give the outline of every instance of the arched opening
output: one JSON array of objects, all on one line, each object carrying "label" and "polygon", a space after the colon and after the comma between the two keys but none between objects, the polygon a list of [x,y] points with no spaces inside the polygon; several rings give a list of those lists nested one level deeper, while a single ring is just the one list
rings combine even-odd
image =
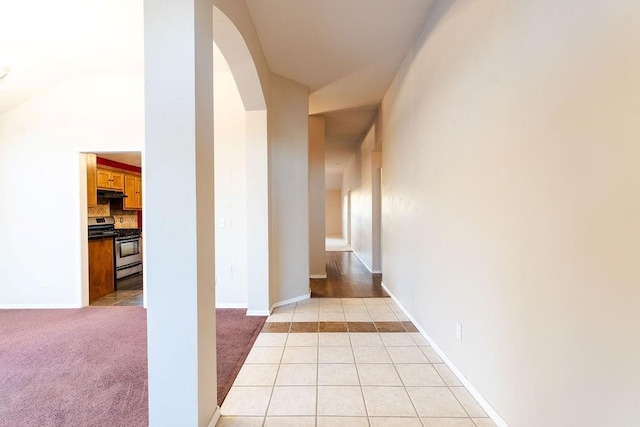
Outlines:
[{"label": "arched opening", "polygon": [[[145,225],[148,235],[145,248],[147,264],[149,416],[150,424],[206,425],[216,418],[216,374],[215,253],[226,249],[215,246],[217,228],[215,215],[214,142],[214,41],[225,58],[245,110],[246,162],[246,204],[247,304],[249,314],[265,314],[269,311],[268,173],[266,104],[262,85],[250,51],[241,34],[225,13],[206,2],[145,2],[145,182]],[[224,2],[224,12],[243,13],[240,2]],[[165,195],[169,193],[173,195],[169,204]]]},{"label": "arched opening", "polygon": [[[214,66],[214,120],[216,163],[216,269],[216,307],[247,307],[247,315],[267,315],[269,311],[268,226],[268,178],[266,102],[257,70],[250,52],[239,30],[224,13],[214,6],[213,12]],[[244,111],[241,112],[235,98],[239,95]]]}]

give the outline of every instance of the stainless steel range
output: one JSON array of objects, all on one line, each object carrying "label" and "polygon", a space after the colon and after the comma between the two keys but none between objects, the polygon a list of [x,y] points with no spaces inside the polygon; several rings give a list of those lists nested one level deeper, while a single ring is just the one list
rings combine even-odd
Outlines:
[{"label": "stainless steel range", "polygon": [[117,236],[116,230],[114,229],[115,219],[112,216],[108,217],[88,217],[88,238],[91,239],[95,238],[112,237]]},{"label": "stainless steel range", "polygon": [[141,231],[138,229],[115,229],[117,235],[115,239],[115,263],[116,271],[115,276],[116,280],[143,272],[142,259],[142,242]]}]

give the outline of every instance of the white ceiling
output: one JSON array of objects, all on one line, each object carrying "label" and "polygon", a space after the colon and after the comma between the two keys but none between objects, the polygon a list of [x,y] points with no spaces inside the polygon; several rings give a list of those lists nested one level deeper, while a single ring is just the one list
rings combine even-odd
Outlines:
[{"label": "white ceiling", "polygon": [[[434,1],[430,0],[246,0],[271,70],[310,87],[309,114],[322,114],[326,116],[327,154],[327,173],[341,173],[364,133],[371,124],[378,106]],[[0,0],[0,64],[11,66],[11,73],[0,85],[0,115],[61,80],[83,73],[143,72],[143,2],[127,0],[32,0],[28,1]]]},{"label": "white ceiling", "polygon": [[326,150],[327,173],[340,173],[375,116],[375,112],[435,0],[322,0],[312,1],[290,0],[246,0],[270,68],[273,72],[306,85],[310,88],[309,114],[323,114],[327,117],[326,126],[327,143]]},{"label": "white ceiling", "polygon": [[0,83],[0,114],[22,103],[36,94],[66,78],[85,73],[143,72],[143,1],[119,0],[60,0],[56,1],[44,0],[17,1],[13,0],[0,0],[0,65],[8,65],[11,69],[9,76]]}]

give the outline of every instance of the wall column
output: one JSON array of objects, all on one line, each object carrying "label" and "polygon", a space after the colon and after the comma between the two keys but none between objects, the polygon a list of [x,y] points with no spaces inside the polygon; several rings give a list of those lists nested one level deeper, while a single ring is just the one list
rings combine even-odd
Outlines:
[{"label": "wall column", "polygon": [[267,110],[258,111],[247,111],[246,115],[247,141],[247,231],[248,241],[247,248],[248,282],[247,305],[247,315],[268,315],[270,309],[269,294],[269,209],[268,188],[269,182],[267,132]]},{"label": "wall column", "polygon": [[144,0],[145,34],[145,157],[144,162],[145,232],[147,300],[149,395],[149,425],[207,426],[214,415],[216,408],[216,383],[214,253],[213,92],[212,0]]},{"label": "wall column", "polygon": [[269,255],[270,305],[309,297],[309,278],[308,175],[308,88],[302,84],[272,73],[267,121],[268,127],[269,208]]},{"label": "wall column", "polygon": [[325,253],[325,151],[325,118],[322,116],[310,116],[309,119],[309,190],[309,269],[311,278],[326,278]]}]

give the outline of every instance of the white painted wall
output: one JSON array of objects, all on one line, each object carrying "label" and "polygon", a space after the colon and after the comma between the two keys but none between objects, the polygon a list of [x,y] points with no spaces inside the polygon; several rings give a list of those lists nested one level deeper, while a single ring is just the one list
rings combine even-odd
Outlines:
[{"label": "white painted wall", "polygon": [[268,131],[266,98],[269,94],[271,75],[246,4],[235,0],[214,0],[213,17],[213,31],[215,43],[219,48],[231,70],[246,111],[246,169],[247,173],[246,190],[247,223],[246,228],[247,244],[247,263],[250,267],[247,272],[248,291],[247,300],[247,314],[252,315],[268,315],[270,287],[278,285],[269,282],[269,209],[268,186],[269,179],[268,164]]},{"label": "white painted wall", "polygon": [[351,246],[355,254],[360,258],[370,271],[374,271],[373,264],[373,226],[372,203],[372,154],[375,144],[375,135],[376,127],[372,126],[360,145],[359,150],[351,159],[345,170],[343,182],[343,195],[347,189],[351,188]]},{"label": "white painted wall", "polygon": [[309,261],[308,192],[308,91],[307,87],[273,73],[268,109],[269,146],[270,252],[270,304],[309,295]]},{"label": "white painted wall", "polygon": [[247,277],[248,273],[247,256],[247,131],[246,112],[229,66],[217,47],[214,44],[214,128],[215,192],[216,238],[216,307],[247,307]]},{"label": "white painted wall", "polygon": [[309,167],[308,176],[309,224],[309,266],[311,278],[326,278],[325,255],[325,143],[325,116],[309,116],[308,159]]},{"label": "white painted wall", "polygon": [[[439,2],[382,103],[384,282],[418,322],[510,426],[632,426],[638,424],[640,337],[640,277],[638,243],[640,239],[640,119],[640,2],[562,1],[525,0],[516,2],[485,0]],[[456,321],[463,324],[463,342],[456,340]]]},{"label": "white painted wall", "polygon": [[213,0],[213,21],[214,41],[225,56],[235,78],[247,111],[263,111],[266,107],[266,100],[269,96],[272,76],[254,26],[252,18],[247,7],[246,2],[234,0]]},{"label": "white painted wall", "polygon": [[325,192],[325,217],[326,223],[325,225],[327,237],[343,237],[342,228],[342,198],[340,190],[329,190]]},{"label": "white painted wall", "polygon": [[[0,247],[0,307],[80,307],[82,303],[81,280],[81,244],[86,238],[86,211],[82,211],[80,205],[81,186],[79,170],[79,152],[144,151],[144,89],[143,74],[132,74],[83,76],[66,81],[0,116],[0,239],[3,243]],[[44,233],[38,228],[44,224],[54,224],[55,233]]]},{"label": "white painted wall", "polygon": [[269,283],[269,197],[268,193],[269,183],[267,114],[266,110],[260,111],[247,111],[246,115],[247,131],[247,234],[248,296],[247,302],[248,310],[247,315],[268,315],[270,306],[269,297],[271,287],[277,285]]},{"label": "white painted wall", "polygon": [[[213,27],[212,4],[210,0],[183,1],[179,0],[158,1],[148,0],[144,4],[145,63],[145,155],[143,167],[145,215],[144,222],[146,246],[147,312],[149,406],[149,425],[208,426],[216,413],[215,254],[213,57]],[[167,203],[167,194],[172,196],[171,202]]]}]

